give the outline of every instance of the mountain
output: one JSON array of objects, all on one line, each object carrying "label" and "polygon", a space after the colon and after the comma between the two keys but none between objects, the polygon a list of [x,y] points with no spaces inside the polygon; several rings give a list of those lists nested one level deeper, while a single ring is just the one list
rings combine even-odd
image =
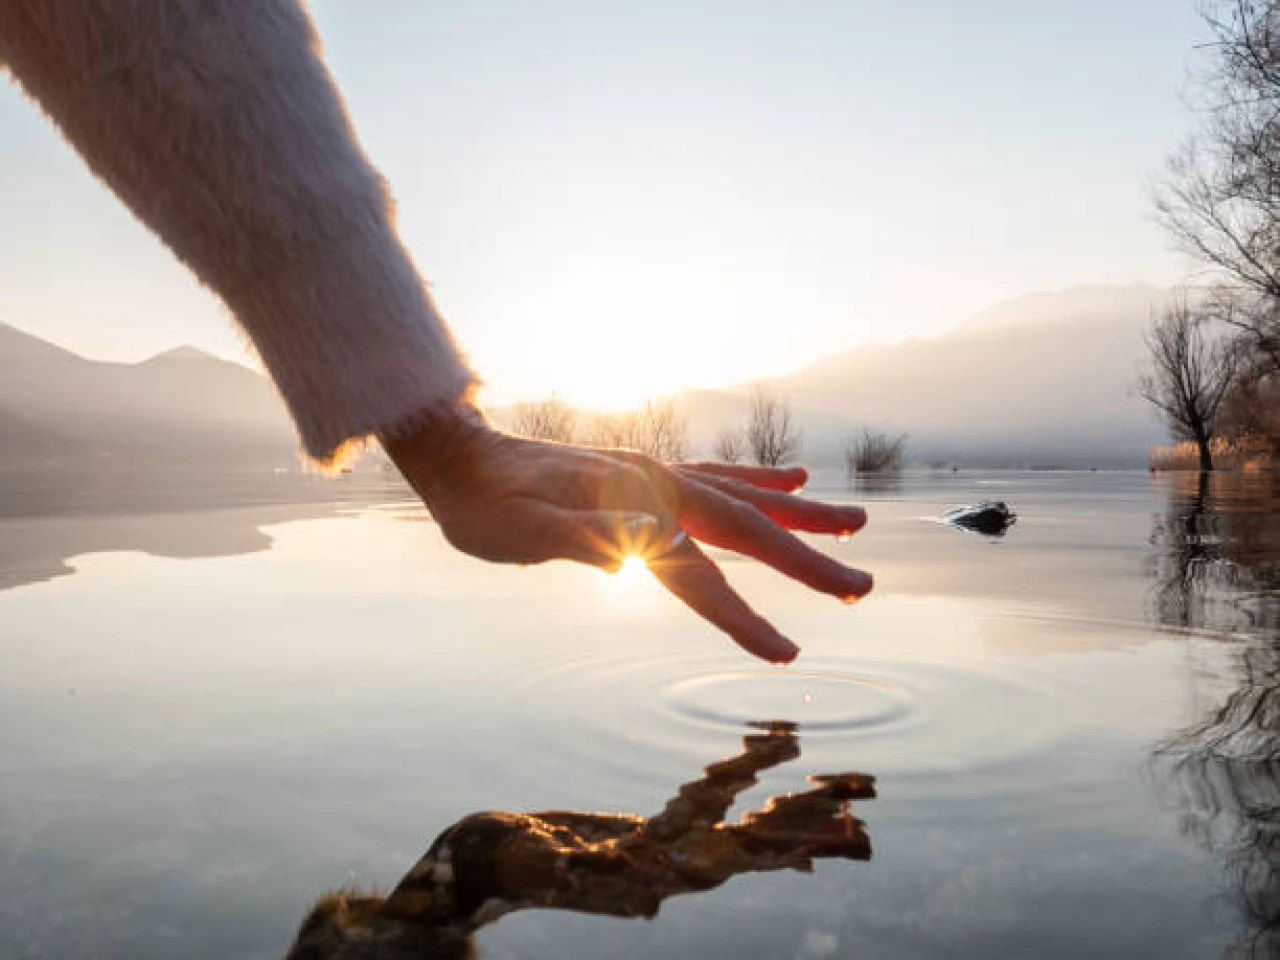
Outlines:
[{"label": "mountain", "polygon": [[[836,462],[845,437],[865,426],[909,434],[909,448],[914,457],[976,464],[1108,466],[1141,464],[1147,448],[1165,440],[1163,428],[1132,390],[1146,355],[1142,335],[1154,312],[1170,301],[1171,291],[1144,285],[1083,287],[1029,295],[997,305],[937,337],[862,347],[826,357],[801,371],[773,382],[775,389],[789,398],[806,433],[806,460]],[[705,446],[718,428],[745,419],[745,390],[690,393],[685,399],[698,443]]]},{"label": "mountain", "polygon": [[7,469],[92,466],[98,469],[260,469],[297,464],[296,443],[292,427],[270,384],[256,372],[189,347],[181,347],[136,364],[108,363],[88,360],[8,325],[0,324],[0,439],[5,453],[0,465]]},{"label": "mountain", "polygon": [[[1164,431],[1132,389],[1144,359],[1142,333],[1154,311],[1170,300],[1170,290],[1142,286],[1086,287],[1030,295],[995,306],[938,337],[863,347],[832,355],[773,383],[790,400],[805,431],[805,460],[816,465],[839,463],[845,437],[865,426],[910,434],[909,451],[916,460],[940,459],[970,464],[1105,466],[1142,464],[1147,448],[1164,440]],[[134,365],[91,361],[0,323],[0,468],[32,469],[72,464],[100,469],[265,469],[297,465],[296,440],[285,410],[267,381],[253,370],[183,346]],[[747,387],[689,392],[682,399],[692,425],[695,450],[705,455],[719,429],[745,421]]]}]

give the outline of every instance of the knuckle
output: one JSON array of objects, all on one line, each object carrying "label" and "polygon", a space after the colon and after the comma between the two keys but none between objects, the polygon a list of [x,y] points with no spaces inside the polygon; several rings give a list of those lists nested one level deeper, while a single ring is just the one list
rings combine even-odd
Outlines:
[{"label": "knuckle", "polygon": [[601,493],[603,503],[615,507],[628,506],[633,507],[650,508],[655,497],[655,492],[647,474],[636,466],[628,463],[614,462],[603,478]]},{"label": "knuckle", "polygon": [[730,518],[736,523],[745,527],[759,526],[762,522],[767,522],[767,517],[756,505],[747,501],[736,499],[730,499],[727,508]]},{"label": "knuckle", "polygon": [[681,501],[680,488],[680,478],[669,466],[652,460],[650,466],[646,473],[646,478],[658,497],[671,509],[678,510]]}]

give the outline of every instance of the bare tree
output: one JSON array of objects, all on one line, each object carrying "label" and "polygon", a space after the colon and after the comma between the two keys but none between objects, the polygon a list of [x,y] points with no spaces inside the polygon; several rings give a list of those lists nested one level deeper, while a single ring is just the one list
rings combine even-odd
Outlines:
[{"label": "bare tree", "polygon": [[794,422],[789,401],[773,392],[768,386],[758,385],[751,390],[746,438],[752,456],[756,463],[765,466],[776,467],[796,457],[800,452],[802,441],[802,431]]},{"label": "bare tree", "polygon": [[746,436],[741,429],[730,427],[720,431],[714,442],[714,455],[718,461],[729,464],[738,464],[746,454]]},{"label": "bare tree", "polygon": [[591,416],[586,429],[587,440],[594,445],[613,449],[635,449],[634,439],[637,432],[637,417],[635,411],[620,411],[618,412],[597,413]]},{"label": "bare tree", "polygon": [[1182,248],[1206,265],[1222,286],[1218,296],[1221,319],[1245,333],[1247,341],[1269,364],[1266,376],[1280,375],[1280,0],[1208,0],[1203,12],[1214,38],[1209,69],[1199,80],[1204,127],[1170,160],[1170,176],[1155,201],[1160,218]]},{"label": "bare tree", "polygon": [[1211,443],[1219,434],[1219,413],[1224,399],[1234,380],[1239,354],[1236,344],[1229,338],[1208,329],[1209,319],[1190,305],[1185,297],[1180,297],[1155,319],[1145,336],[1150,355],[1150,370],[1139,379],[1139,393],[1156,407],[1164,417],[1175,439],[1194,441],[1198,449],[1201,470],[1208,471],[1214,468]]},{"label": "bare tree", "polygon": [[573,408],[560,399],[554,397],[545,400],[523,403],[516,406],[512,420],[512,428],[515,433],[533,439],[567,442],[573,441],[577,435],[578,415]]},{"label": "bare tree", "polygon": [[686,459],[688,451],[688,419],[674,399],[666,398],[646,402],[639,412],[640,430],[640,450],[657,459],[668,462],[674,462]]},{"label": "bare tree", "polygon": [[688,420],[674,399],[649,400],[638,409],[618,412],[597,414],[591,421],[587,431],[591,442],[604,447],[636,450],[660,460],[671,462],[685,459],[688,451]]},{"label": "bare tree", "polygon": [[865,427],[860,435],[849,438],[845,450],[847,474],[851,481],[859,475],[882,475],[900,472],[903,464],[907,434],[894,436]]}]

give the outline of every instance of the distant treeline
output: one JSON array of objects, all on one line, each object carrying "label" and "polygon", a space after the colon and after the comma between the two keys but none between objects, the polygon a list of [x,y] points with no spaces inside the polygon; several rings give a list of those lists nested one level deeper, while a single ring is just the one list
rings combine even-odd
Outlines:
[{"label": "distant treeline", "polygon": [[[505,427],[528,438],[560,442],[577,442],[613,448],[633,449],[670,463],[690,458],[689,417],[674,398],[653,399],[632,410],[605,413],[581,410],[555,397],[516,405],[499,417]],[[762,466],[776,467],[795,462],[803,451],[803,430],[796,418],[790,400],[764,384],[751,389],[742,422],[722,428],[713,439],[711,455],[721,462],[733,464],[749,461]],[[850,478],[860,475],[881,475],[900,472],[905,462],[906,434],[891,435],[865,427],[845,441],[845,463]]]}]

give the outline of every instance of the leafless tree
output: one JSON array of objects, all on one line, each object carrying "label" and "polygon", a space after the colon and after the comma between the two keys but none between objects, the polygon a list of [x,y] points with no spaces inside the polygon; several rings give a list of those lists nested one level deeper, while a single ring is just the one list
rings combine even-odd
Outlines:
[{"label": "leafless tree", "polygon": [[591,419],[588,431],[591,442],[604,447],[636,450],[663,461],[672,462],[685,459],[688,452],[688,419],[674,399],[649,400],[638,409],[597,415]]},{"label": "leafless tree", "polygon": [[1245,333],[1250,344],[1269,364],[1268,376],[1280,375],[1280,0],[1207,0],[1203,13],[1214,37],[1209,68],[1199,81],[1204,126],[1170,161],[1170,176],[1156,198],[1159,217],[1183,249],[1206,265],[1221,286],[1218,299],[1222,320]]},{"label": "leafless tree", "polygon": [[1198,448],[1201,471],[1214,469],[1211,444],[1219,432],[1219,415],[1223,401],[1234,380],[1240,354],[1237,345],[1231,338],[1210,329],[1210,318],[1200,313],[1183,297],[1179,297],[1154,320],[1145,337],[1150,356],[1150,368],[1139,380],[1139,393],[1156,407],[1164,417],[1175,439],[1194,441]]},{"label": "leafless tree", "polygon": [[775,467],[794,459],[799,453],[802,445],[802,432],[794,421],[789,400],[779,396],[769,386],[759,385],[751,390],[746,437],[748,447],[755,462],[760,465]]},{"label": "leafless tree", "polygon": [[674,462],[686,459],[688,454],[689,434],[687,418],[675,399],[667,398],[647,402],[641,409],[640,416],[642,427],[642,451],[660,460]]},{"label": "leafless tree", "polygon": [[883,475],[901,472],[903,464],[907,434],[894,436],[865,427],[859,435],[849,438],[845,450],[847,474],[851,481],[859,475]]},{"label": "leafless tree", "polygon": [[729,464],[738,464],[746,454],[746,436],[740,428],[727,427],[716,436],[713,450],[715,458],[721,462]]},{"label": "leafless tree", "polygon": [[576,438],[578,423],[578,413],[564,401],[554,397],[549,399],[518,404],[513,412],[512,427],[514,432],[531,439],[570,442]]},{"label": "leafless tree", "polygon": [[615,449],[636,449],[635,439],[638,428],[638,419],[635,411],[619,411],[617,412],[595,413],[590,418],[586,427],[586,435],[589,442],[597,446]]}]

